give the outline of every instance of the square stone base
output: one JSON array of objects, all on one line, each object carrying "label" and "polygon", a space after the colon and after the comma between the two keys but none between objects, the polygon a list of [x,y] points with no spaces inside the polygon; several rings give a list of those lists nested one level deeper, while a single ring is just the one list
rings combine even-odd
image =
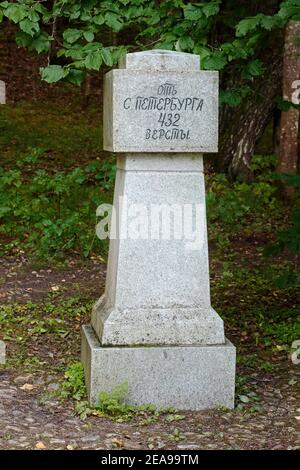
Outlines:
[{"label": "square stone base", "polygon": [[171,407],[178,409],[196,410],[211,409],[222,405],[230,408],[234,408],[235,372],[235,348],[227,339],[225,345],[195,346],[117,347],[102,347],[91,325],[84,325],[82,332],[82,361],[84,365],[89,402],[95,404],[101,391],[109,392],[118,386],[127,383],[128,387],[127,403],[134,405],[152,404],[158,408]]}]

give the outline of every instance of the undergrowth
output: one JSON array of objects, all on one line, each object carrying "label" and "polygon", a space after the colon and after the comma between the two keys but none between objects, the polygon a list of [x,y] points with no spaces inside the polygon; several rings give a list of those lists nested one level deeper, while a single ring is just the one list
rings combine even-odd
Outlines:
[{"label": "undergrowth", "polygon": [[16,167],[10,170],[0,167],[0,235],[2,239],[0,256],[6,253],[25,252],[35,258],[46,259],[49,263],[49,258],[63,259],[68,254],[72,253],[87,257],[96,249],[104,257],[107,252],[107,243],[98,239],[95,235],[96,217],[96,210],[99,205],[111,201],[115,174],[115,166],[113,162],[100,163],[97,159],[82,167],[78,167],[69,172],[61,171],[54,173],[49,172],[44,169],[35,169],[42,154],[34,148],[30,153],[16,162]]}]

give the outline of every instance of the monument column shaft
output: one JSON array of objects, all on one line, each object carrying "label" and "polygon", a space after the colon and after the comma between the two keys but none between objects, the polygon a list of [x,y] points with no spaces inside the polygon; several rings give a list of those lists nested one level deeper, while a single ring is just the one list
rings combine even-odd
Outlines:
[{"label": "monument column shaft", "polygon": [[[128,154],[117,159],[117,178],[114,205],[117,209],[116,219],[117,229],[111,228],[117,233],[120,240],[117,244],[121,255],[127,259],[120,267],[121,258],[119,258],[117,279],[113,282],[108,282],[106,292],[109,298],[113,299],[118,308],[150,307],[171,308],[175,306],[182,308],[187,307],[201,307],[206,308],[210,306],[209,279],[203,162],[202,154],[189,155],[143,154]],[[115,278],[116,268],[113,242],[111,251],[113,260],[108,262],[108,276],[111,280]],[[119,198],[123,198],[123,208],[120,204]]]},{"label": "monument column shaft", "polygon": [[92,316],[92,324],[102,345],[120,345],[221,344],[225,342],[223,322],[210,305],[208,253],[203,166],[203,158],[201,154],[182,155],[174,154],[128,154],[118,158],[114,203],[115,212],[112,218],[111,233],[117,238],[110,241],[106,287],[104,296],[95,306]]}]

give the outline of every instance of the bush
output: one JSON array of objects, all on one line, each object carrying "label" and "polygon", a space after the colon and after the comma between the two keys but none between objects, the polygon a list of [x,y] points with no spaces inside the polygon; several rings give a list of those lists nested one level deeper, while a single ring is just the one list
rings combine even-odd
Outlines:
[{"label": "bush", "polygon": [[79,362],[75,362],[69,366],[65,374],[65,380],[62,385],[61,392],[61,396],[64,398],[72,398],[79,401],[83,399],[86,395],[85,381],[84,376],[84,372],[83,365]]},{"label": "bush", "polygon": [[230,183],[224,174],[216,174],[209,182],[209,189],[207,195],[207,210],[209,223],[222,225],[228,232],[235,231],[239,227],[245,227],[254,222],[256,227],[261,226],[271,218],[276,218],[282,215],[283,209],[282,205],[276,196],[277,187],[274,181],[273,170],[276,163],[276,159],[273,155],[267,156],[262,156],[258,155],[253,157],[252,164],[252,168],[256,177],[254,183],[238,182]]},{"label": "bush", "polygon": [[38,153],[34,151],[29,155],[17,161],[17,169],[7,170],[0,167],[0,220],[1,224],[0,233],[4,239],[0,255],[20,247],[38,258],[63,257],[69,252],[77,253],[86,257],[91,253],[92,248],[98,245],[98,249],[105,255],[108,245],[95,238],[96,210],[97,206],[111,199],[111,191],[114,183],[115,167],[111,162],[101,163],[96,160],[82,168],[76,168],[69,172],[62,171],[52,174],[43,169],[34,169],[39,157]]}]

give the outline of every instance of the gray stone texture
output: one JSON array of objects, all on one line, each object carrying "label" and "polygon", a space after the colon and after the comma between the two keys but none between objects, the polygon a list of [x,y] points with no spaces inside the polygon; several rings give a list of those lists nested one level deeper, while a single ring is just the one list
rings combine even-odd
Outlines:
[{"label": "gray stone texture", "polygon": [[[222,344],[225,340],[224,336],[223,321],[211,307],[210,300],[208,254],[205,206],[205,194],[202,156],[198,154],[190,156],[160,156],[150,157],[146,155],[133,155],[118,158],[114,204],[117,214],[116,223],[121,222],[116,228],[112,225],[112,231],[118,232],[118,238],[110,241],[110,246],[105,294],[95,305],[92,315],[92,324],[103,345],[158,344]],[[176,217],[177,204],[181,214],[185,204],[199,205],[200,228],[202,237],[197,247],[184,235],[179,239],[172,239],[173,234],[171,225],[171,239],[151,239],[151,227],[155,220],[151,213],[155,204],[174,208]],[[130,227],[129,208],[134,204],[145,206],[149,217],[141,222],[149,239],[133,239],[128,237]],[[119,205],[120,196],[126,196],[126,204]],[[174,217],[170,211],[170,220]]]},{"label": "gray stone texture", "polygon": [[169,51],[171,50],[164,50],[156,49],[154,50],[144,51],[126,54],[119,62],[119,69],[127,69],[157,71],[198,71],[200,68],[200,56],[188,53]]},{"label": "gray stone texture", "polygon": [[[160,51],[127,54],[120,64],[121,69],[106,74],[104,92],[104,149],[127,153],[118,156],[114,203],[116,217],[112,219],[111,232],[116,235],[110,242],[105,293],[94,306],[92,314],[92,326],[84,326],[82,334],[82,355],[89,398],[92,403],[96,403],[100,391],[109,392],[122,383],[128,383],[128,403],[140,405],[150,403],[159,407],[172,406],[176,408],[198,410],[220,406],[234,407],[235,361],[235,348],[224,336],[223,321],[211,306],[210,297],[204,178],[202,152],[217,151],[218,119],[218,72],[200,72],[200,59],[196,55]],[[182,211],[186,206],[193,207],[192,218],[199,243],[185,232],[179,237],[175,235],[178,219],[178,208]],[[162,236],[162,221],[167,219],[166,214],[154,224],[152,207],[168,208],[172,236]],[[135,219],[129,211],[134,205],[145,209]],[[154,138],[153,130],[164,130],[164,137]],[[136,236],[132,236],[132,219],[138,228]],[[161,97],[166,110],[156,109]],[[159,234],[153,238],[152,228]],[[141,101],[140,96],[147,97],[146,101]],[[176,105],[181,107],[177,114]],[[166,137],[174,134],[171,140]]]},{"label": "gray stone texture", "polygon": [[4,341],[0,340],[0,364],[5,364],[6,362],[6,346]]},{"label": "gray stone texture", "polygon": [[208,346],[140,347],[102,347],[92,328],[84,325],[82,335],[82,361],[85,365],[86,373],[86,382],[89,400],[93,405],[97,402],[101,391],[110,392],[118,386],[126,383],[128,387],[127,403],[137,405],[152,404],[159,408],[166,407],[173,407],[179,409],[187,409],[198,410],[223,406],[234,408],[235,347],[227,340],[224,345]]},{"label": "gray stone texture", "polygon": [[218,147],[218,72],[210,71],[148,71],[131,69],[127,70],[113,70],[105,75],[104,86],[104,113],[103,118],[104,140],[104,149],[117,152],[216,152]]},{"label": "gray stone texture", "polygon": [[6,104],[6,86],[4,81],[0,80],[0,104]]}]

